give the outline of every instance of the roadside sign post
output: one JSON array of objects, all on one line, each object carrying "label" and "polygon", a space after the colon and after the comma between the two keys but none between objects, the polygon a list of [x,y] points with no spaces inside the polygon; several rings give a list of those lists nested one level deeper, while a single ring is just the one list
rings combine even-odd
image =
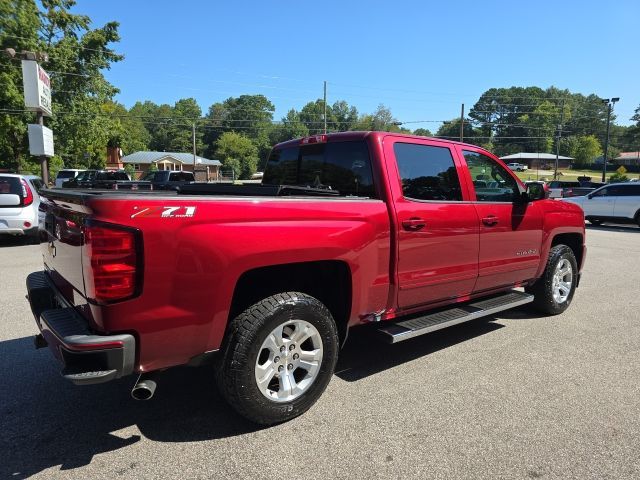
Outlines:
[{"label": "roadside sign post", "polygon": [[45,185],[49,184],[48,163],[48,158],[54,155],[53,146],[53,138],[52,131],[44,126],[44,116],[52,116],[51,97],[51,89],[50,78],[46,71],[34,60],[24,59],[22,61],[23,84],[25,104],[26,109],[35,111],[37,116],[37,124],[29,124],[29,138],[30,154],[39,156],[41,168],[41,176]]}]

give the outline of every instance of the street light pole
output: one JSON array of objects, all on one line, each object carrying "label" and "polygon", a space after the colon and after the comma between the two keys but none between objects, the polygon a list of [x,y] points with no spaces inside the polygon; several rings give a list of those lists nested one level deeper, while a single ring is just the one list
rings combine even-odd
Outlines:
[{"label": "street light pole", "polygon": [[607,162],[608,154],[609,139],[610,131],[610,119],[613,108],[615,102],[619,101],[619,97],[615,97],[610,99],[604,99],[601,101],[607,105],[607,124],[605,142],[604,154],[603,158],[602,181],[603,183],[606,182]]}]

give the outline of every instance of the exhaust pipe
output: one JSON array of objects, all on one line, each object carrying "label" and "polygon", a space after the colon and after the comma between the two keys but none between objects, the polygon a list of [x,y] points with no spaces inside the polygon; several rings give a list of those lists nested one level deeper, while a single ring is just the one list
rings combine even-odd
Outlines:
[{"label": "exhaust pipe", "polygon": [[136,400],[148,400],[152,398],[154,394],[156,389],[156,385],[155,376],[151,374],[147,375],[141,374],[138,379],[131,392],[132,398]]}]

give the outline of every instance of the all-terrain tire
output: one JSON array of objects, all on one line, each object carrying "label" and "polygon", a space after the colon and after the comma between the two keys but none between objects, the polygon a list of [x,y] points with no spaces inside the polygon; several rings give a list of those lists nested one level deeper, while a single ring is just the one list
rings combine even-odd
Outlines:
[{"label": "all-terrain tire", "polygon": [[[562,313],[569,307],[575,292],[578,275],[578,270],[576,258],[571,248],[562,244],[553,246],[550,250],[546,266],[542,276],[532,285],[524,289],[529,293],[533,294],[535,298],[532,304],[534,308],[543,313],[550,315],[556,315]],[[563,298],[559,301],[558,296],[554,296],[554,278],[557,274],[558,265],[562,263],[566,265],[565,261],[569,263],[571,273],[570,288],[567,295],[562,295]]]},{"label": "all-terrain tire", "polygon": [[[332,377],[337,359],[339,342],[337,329],[333,317],[325,305],[315,298],[300,292],[284,292],[266,298],[249,307],[231,322],[223,344],[220,358],[216,366],[216,377],[219,389],[226,400],[238,413],[253,422],[265,425],[277,424],[294,418],[306,412],[318,399],[324,391]],[[275,401],[265,396],[258,386],[255,370],[262,345],[274,329],[295,319],[304,320],[315,328],[322,342],[322,358],[313,382],[297,397],[289,401]]]}]

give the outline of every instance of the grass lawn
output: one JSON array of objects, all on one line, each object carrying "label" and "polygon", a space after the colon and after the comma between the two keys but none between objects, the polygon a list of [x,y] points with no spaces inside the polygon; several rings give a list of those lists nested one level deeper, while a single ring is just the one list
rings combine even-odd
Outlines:
[{"label": "grass lawn", "polygon": [[[590,176],[594,182],[601,182],[602,170],[561,169],[558,169],[558,179],[575,180],[579,177],[584,176]],[[532,180],[553,180],[553,170],[539,170],[531,169],[524,172],[516,172],[517,176],[523,181]],[[615,169],[611,169],[614,167],[608,167],[606,176],[608,181],[608,178],[615,173]],[[629,179],[634,178],[640,178],[640,174],[627,172],[626,174]]]}]

